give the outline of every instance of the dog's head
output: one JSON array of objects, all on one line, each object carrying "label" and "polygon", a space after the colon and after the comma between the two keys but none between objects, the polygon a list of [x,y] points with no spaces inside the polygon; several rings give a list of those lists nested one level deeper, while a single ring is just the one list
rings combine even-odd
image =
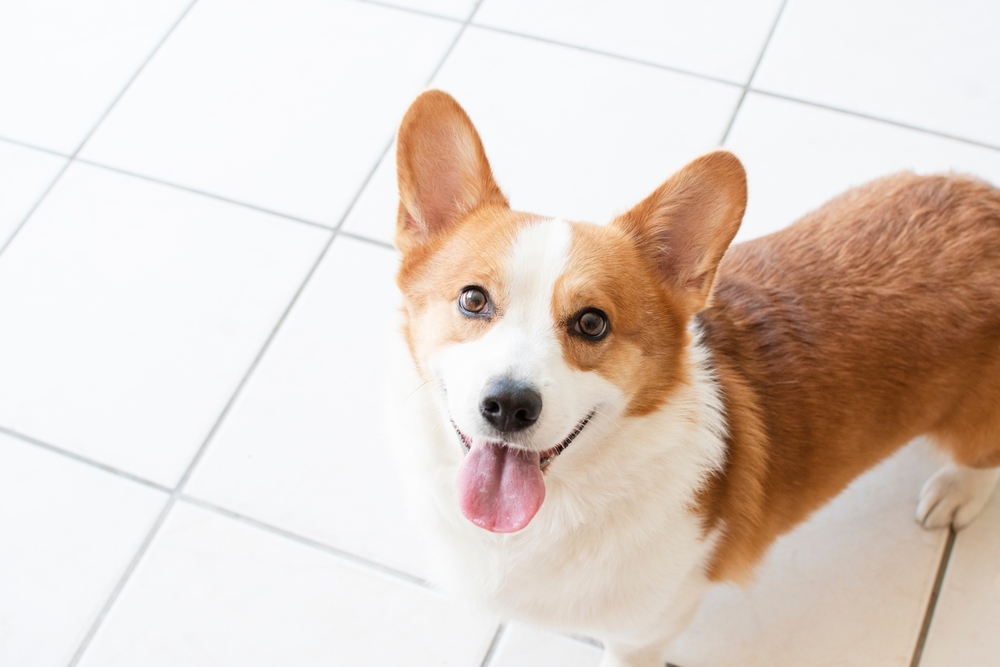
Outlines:
[{"label": "dog's head", "polygon": [[642,416],[657,410],[687,375],[684,356],[689,318],[707,303],[719,262],[738,228],[746,204],[745,172],[737,159],[726,151],[707,154],[683,168],[635,207],[605,226],[576,223],[512,211],[493,177],[478,134],[462,108],[446,93],[428,90],[413,103],[399,129],[397,155],[400,202],[395,242],[403,255],[397,281],[403,295],[403,331],[416,366],[455,432],[455,447],[466,451],[456,479],[460,505],[467,518],[487,530],[510,533],[526,526],[545,497],[545,473],[580,434],[599,421]]}]

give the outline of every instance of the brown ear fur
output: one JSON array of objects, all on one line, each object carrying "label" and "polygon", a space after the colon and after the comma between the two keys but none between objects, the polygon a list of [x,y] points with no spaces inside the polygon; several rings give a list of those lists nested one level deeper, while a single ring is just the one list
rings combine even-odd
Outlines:
[{"label": "brown ear fur", "polygon": [[701,310],[708,301],[718,264],[739,228],[745,210],[747,196],[745,171],[739,160],[731,152],[715,151],[694,160],[677,172],[644,200],[629,211],[615,219],[613,223],[637,240],[666,286],[680,293],[691,313]]},{"label": "brown ear fur", "polygon": [[437,237],[467,214],[486,204],[508,207],[508,202],[495,182],[479,136],[467,114],[451,96],[439,90],[428,90],[417,97],[406,113],[399,129],[397,143],[397,168],[400,202],[395,244],[404,253]]}]

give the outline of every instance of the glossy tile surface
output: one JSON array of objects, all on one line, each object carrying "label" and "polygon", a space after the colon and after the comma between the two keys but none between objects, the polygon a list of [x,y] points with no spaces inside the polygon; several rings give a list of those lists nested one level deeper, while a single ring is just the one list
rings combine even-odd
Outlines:
[{"label": "glossy tile surface", "polygon": [[155,667],[230,665],[265,667],[276,665],[325,666],[334,663],[360,667],[394,665],[475,667],[483,659],[497,626],[491,618],[470,611],[432,591],[347,565],[328,554],[183,503],[176,506],[80,663],[82,667],[128,665]]},{"label": "glossy tile surface", "polygon": [[203,0],[196,5],[81,152],[87,159],[312,221],[335,224],[383,153],[407,104],[427,82],[460,28],[456,23],[354,0]]},{"label": "glossy tile surface", "polygon": [[166,502],[166,494],[0,433],[0,623],[0,664],[21,667],[65,667],[82,641]]},{"label": "glossy tile surface", "polygon": [[676,0],[627,0],[610,3],[593,0],[485,0],[474,18],[474,23],[591,49],[743,84],[747,82],[760,55],[781,5],[780,0],[711,0],[693,3]]},{"label": "glossy tile surface", "polygon": [[1000,46],[996,36],[1000,27],[1000,4],[986,0],[890,0],[878,3],[861,0],[789,0],[753,83],[754,87],[787,95],[1000,147]]},{"label": "glossy tile surface", "polygon": [[74,164],[66,173],[0,258],[0,309],[6,321],[0,329],[0,425],[170,487],[177,483],[329,237],[326,231],[87,165]]},{"label": "glossy tile surface", "polygon": [[[423,574],[420,546],[406,515],[393,465],[380,433],[384,412],[381,402],[386,342],[398,297],[392,280],[396,259],[395,252],[346,238],[336,240],[223,424],[187,488],[191,495],[381,564],[419,576]],[[359,289],[345,290],[347,284],[359,285]]]},{"label": "glossy tile surface", "polygon": [[0,8],[0,136],[68,154],[76,150],[188,6],[192,0],[155,0],[139,3],[122,0],[95,0],[87,2],[68,0],[5,0]]}]

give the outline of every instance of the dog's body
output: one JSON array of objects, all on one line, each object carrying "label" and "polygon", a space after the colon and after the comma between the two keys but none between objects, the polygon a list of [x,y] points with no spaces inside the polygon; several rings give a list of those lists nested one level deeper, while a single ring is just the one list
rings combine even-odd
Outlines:
[{"label": "dog's body", "polygon": [[402,332],[407,350],[397,362],[396,446],[411,504],[424,526],[440,582],[504,615],[600,637],[607,647],[605,665],[658,666],[668,642],[688,624],[707,586],[719,580],[745,581],[770,544],[868,469],[918,434],[927,434],[955,460],[927,482],[917,513],[926,526],[965,525],[982,508],[996,483],[1000,461],[1000,191],[968,178],[897,175],[848,192],[784,231],[726,250],[742,219],[746,194],[742,167],[729,153],[715,152],[690,163],[634,209],[601,227],[512,212],[494,182],[479,139],[467,117],[449,96],[432,90],[416,100],[400,128],[398,155],[401,203],[396,243],[403,253],[398,282],[404,298]]}]

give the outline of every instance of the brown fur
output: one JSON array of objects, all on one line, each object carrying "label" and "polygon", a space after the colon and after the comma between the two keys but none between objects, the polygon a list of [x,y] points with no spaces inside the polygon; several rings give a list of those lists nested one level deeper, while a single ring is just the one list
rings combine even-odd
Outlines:
[{"label": "brown fur", "polygon": [[1000,191],[968,178],[898,174],[849,191],[783,231],[732,248],[720,266],[713,304],[699,315],[706,343],[713,351],[732,427],[727,469],[712,481],[703,498],[709,526],[721,526],[724,532],[710,570],[712,579],[743,579],[773,541],[841,491],[853,479],[917,435],[928,433],[960,463],[978,468],[1000,464]]}]

